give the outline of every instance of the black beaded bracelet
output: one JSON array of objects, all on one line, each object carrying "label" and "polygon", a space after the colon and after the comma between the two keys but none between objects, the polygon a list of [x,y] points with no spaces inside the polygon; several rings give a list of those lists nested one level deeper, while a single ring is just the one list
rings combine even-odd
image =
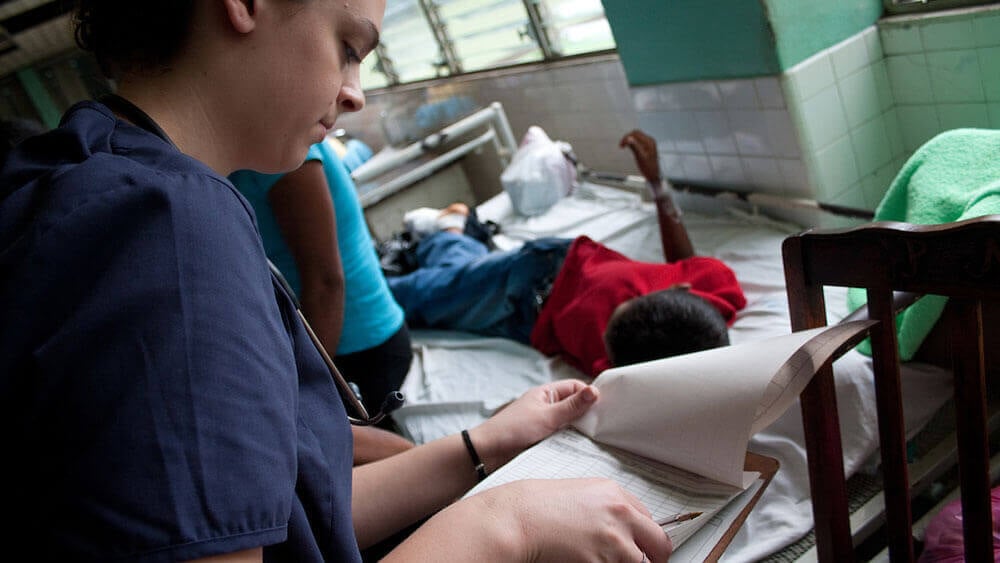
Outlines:
[{"label": "black beaded bracelet", "polygon": [[484,465],[479,456],[471,440],[468,430],[462,430],[461,433],[463,441],[470,456],[479,479],[481,481],[487,477],[487,472]]}]

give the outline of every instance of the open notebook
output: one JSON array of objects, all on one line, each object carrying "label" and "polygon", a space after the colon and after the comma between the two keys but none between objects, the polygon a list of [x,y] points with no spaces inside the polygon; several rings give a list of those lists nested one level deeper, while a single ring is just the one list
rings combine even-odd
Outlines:
[{"label": "open notebook", "polygon": [[473,488],[468,495],[508,482],[529,478],[608,477],[639,498],[658,522],[676,514],[702,512],[697,518],[664,526],[676,549],[671,561],[717,559],[779,467],[775,460],[746,452],[749,438],[779,417],[794,402],[816,371],[862,339],[871,321],[856,321],[604,371],[593,383],[600,390],[600,400],[571,428],[563,429],[524,452]]}]

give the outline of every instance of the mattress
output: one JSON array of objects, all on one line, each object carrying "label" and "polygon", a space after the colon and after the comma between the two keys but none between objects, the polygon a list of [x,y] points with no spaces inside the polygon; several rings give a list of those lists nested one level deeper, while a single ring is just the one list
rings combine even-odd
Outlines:
[{"label": "mattress", "polygon": [[[481,337],[460,332],[413,329],[414,361],[401,389],[408,400],[392,416],[404,435],[420,444],[481,423],[499,406],[513,399],[532,386],[561,378],[589,379],[567,363],[510,340]],[[789,333],[790,325],[781,256],[781,241],[804,228],[719,202],[682,202],[684,221],[697,253],[720,258],[734,270],[749,302],[730,329],[730,341],[735,344]],[[500,249],[515,248],[525,241],[544,236],[588,236],[636,260],[655,262],[663,261],[654,207],[633,192],[586,182],[541,216],[525,217],[515,214],[506,195],[501,193],[476,208],[481,219],[497,221],[502,230],[495,240]],[[785,548],[811,530],[812,516],[803,435],[799,409],[795,406],[751,439],[749,450],[779,459],[780,470],[726,553],[725,561],[754,561]],[[847,476],[869,469],[878,444],[871,359],[853,350],[836,361],[834,367]],[[907,429],[913,436],[947,400],[952,390],[948,372],[913,362],[903,367],[903,391]],[[831,324],[846,314],[846,289],[828,287],[826,297]]]}]

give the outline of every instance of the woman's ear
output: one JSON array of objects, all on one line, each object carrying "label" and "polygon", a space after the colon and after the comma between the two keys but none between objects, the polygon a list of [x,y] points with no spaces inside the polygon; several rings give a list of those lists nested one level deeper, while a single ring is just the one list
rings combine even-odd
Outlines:
[{"label": "woman's ear", "polygon": [[255,0],[223,0],[226,14],[229,22],[237,33],[245,34],[253,31],[256,25],[256,21]]}]

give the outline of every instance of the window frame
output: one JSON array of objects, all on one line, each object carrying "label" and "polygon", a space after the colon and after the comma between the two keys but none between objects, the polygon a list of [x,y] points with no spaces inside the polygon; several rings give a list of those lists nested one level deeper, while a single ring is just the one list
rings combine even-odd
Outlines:
[{"label": "window frame", "polygon": [[[557,51],[549,34],[555,30],[554,23],[546,15],[540,0],[520,0],[527,15],[528,33],[541,52],[541,59],[467,71],[462,68],[462,64],[445,24],[438,14],[433,0],[416,0],[417,4],[423,13],[439,49],[441,60],[437,63],[445,72],[439,71],[437,76],[411,81],[401,81],[398,75],[386,75],[386,84],[371,91],[379,91],[460,76],[467,76],[493,72],[504,69],[516,69],[521,67],[607,54],[617,52],[617,47],[564,55]],[[387,49],[383,48],[369,56],[377,56],[379,60],[388,59],[389,68],[392,68],[392,58]]]},{"label": "window frame", "polygon": [[999,3],[995,0],[908,0],[902,3],[898,0],[883,0],[883,4],[886,11],[889,15],[924,13],[963,7],[978,6]]}]

